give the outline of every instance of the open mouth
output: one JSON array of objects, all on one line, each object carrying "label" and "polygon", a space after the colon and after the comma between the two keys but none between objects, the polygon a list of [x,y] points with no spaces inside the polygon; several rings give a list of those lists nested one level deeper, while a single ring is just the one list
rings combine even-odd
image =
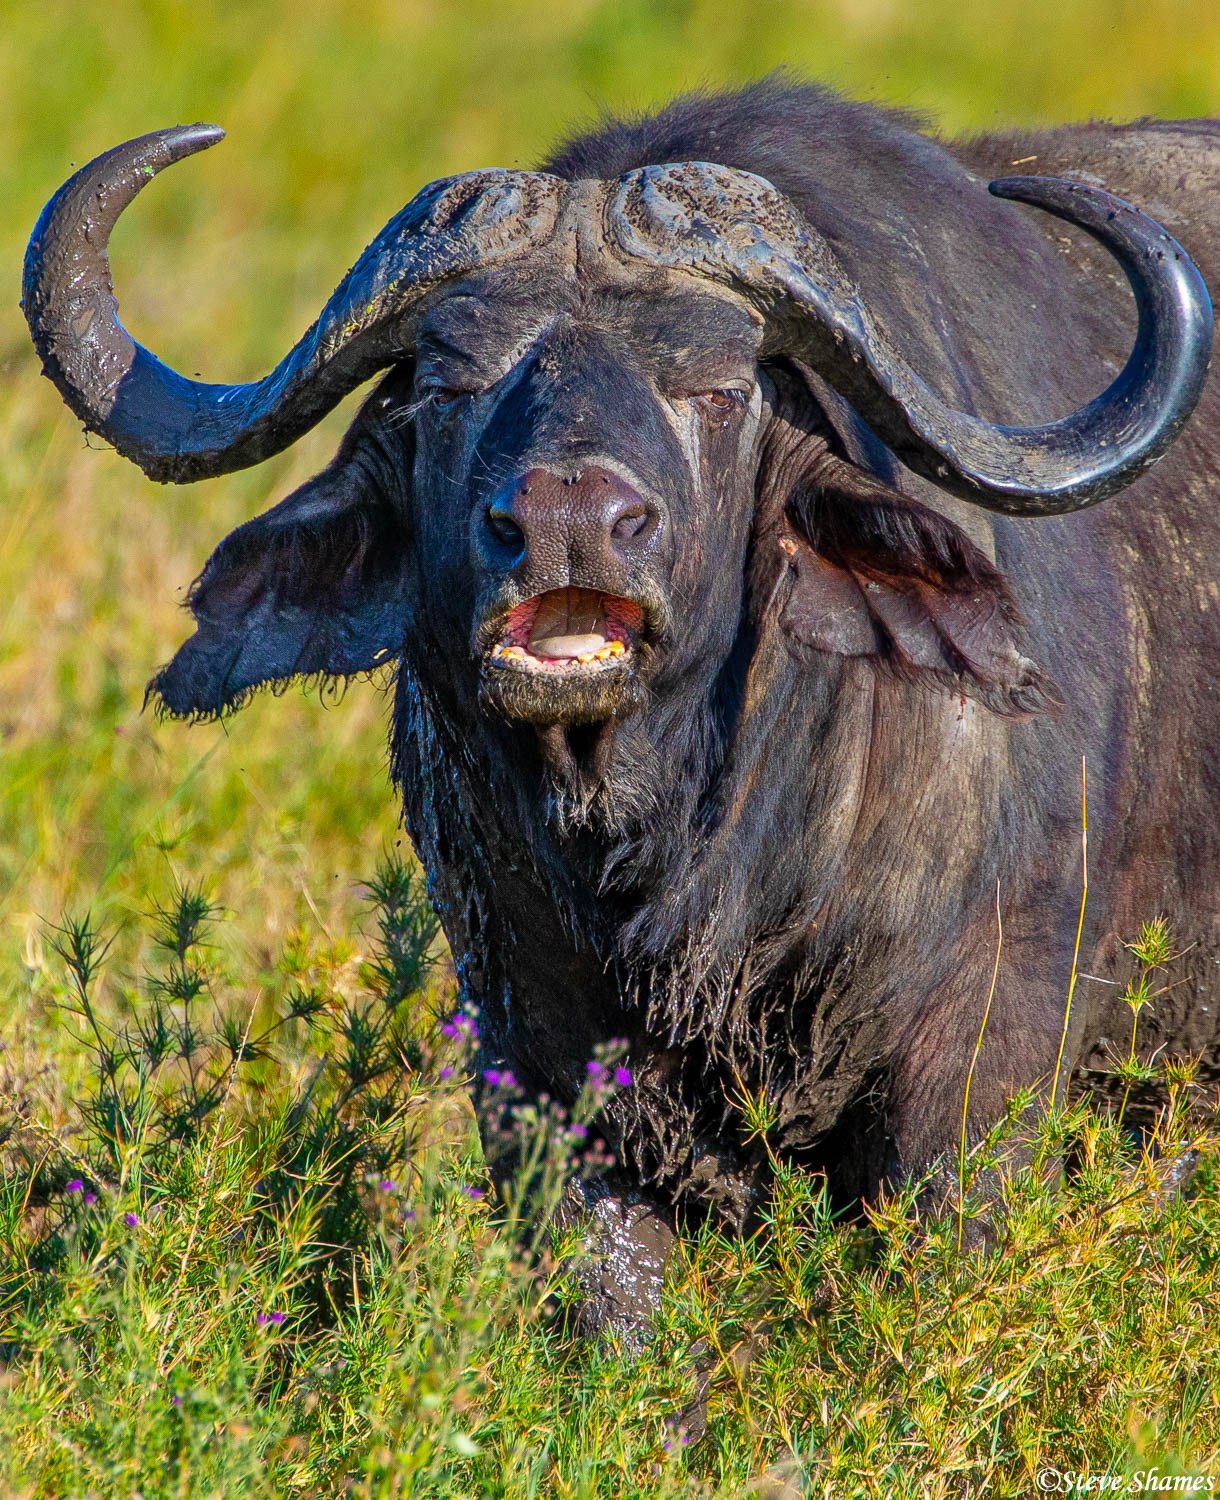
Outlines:
[{"label": "open mouth", "polygon": [[641,607],[632,601],[585,588],[565,587],[538,595],[513,608],[506,617],[503,630],[488,654],[487,665],[509,672],[538,673],[549,677],[594,675],[625,665],[636,651],[643,619]]}]

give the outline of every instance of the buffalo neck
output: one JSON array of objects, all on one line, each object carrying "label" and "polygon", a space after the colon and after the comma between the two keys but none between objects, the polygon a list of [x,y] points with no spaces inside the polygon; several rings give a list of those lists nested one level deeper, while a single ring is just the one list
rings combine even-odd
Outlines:
[{"label": "buffalo neck", "polygon": [[[618,725],[605,782],[590,796],[554,782],[530,730],[489,718],[405,657],[399,675],[393,762],[408,824],[453,943],[490,921],[520,926],[530,913],[548,907],[574,948],[591,948],[626,999],[645,1001],[651,1023],[673,1031],[714,1024],[739,984],[744,954],[752,949],[752,984],[763,982],[759,938],[779,965],[793,946],[806,942],[812,916],[830,898],[857,816],[872,731],[872,682],[867,672],[829,658],[819,674],[790,658],[770,617],[747,606],[723,660],[685,665],[679,689],[654,693],[644,711]],[[743,584],[747,604],[774,591],[774,563],[751,554]]]}]

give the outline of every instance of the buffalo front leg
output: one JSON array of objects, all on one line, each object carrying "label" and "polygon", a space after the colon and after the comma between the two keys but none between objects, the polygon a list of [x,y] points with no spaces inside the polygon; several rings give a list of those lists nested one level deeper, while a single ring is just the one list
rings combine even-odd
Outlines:
[{"label": "buffalo front leg", "polygon": [[575,1321],[577,1331],[586,1336],[610,1335],[638,1348],[646,1341],[652,1320],[659,1308],[666,1259],[676,1240],[672,1214],[641,1192],[603,1179],[585,1180],[574,1176],[568,1180],[553,1220],[558,1229],[574,1228],[582,1235],[585,1251],[576,1272],[581,1294]]}]

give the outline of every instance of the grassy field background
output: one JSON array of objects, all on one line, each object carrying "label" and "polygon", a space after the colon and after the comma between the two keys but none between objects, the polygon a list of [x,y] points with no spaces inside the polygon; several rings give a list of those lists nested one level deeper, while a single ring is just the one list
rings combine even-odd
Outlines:
[{"label": "grassy field background", "polygon": [[[163,176],[122,220],[111,251],[125,324],[175,367],[219,381],[260,376],[302,331],[365,242],[429,178],[480,165],[530,164],[569,128],[607,109],[642,108],[686,86],[740,82],[783,64],[862,96],[918,109],[946,133],[1101,116],[1220,114],[1220,12],[1213,0],[925,0],[775,0],[747,6],[680,0],[291,0],[116,1],[91,9],[71,0],[9,0],[0,19],[0,375],[0,1073],[50,1129],[70,1134],[92,1067],[55,1008],[67,985],[46,924],[87,909],[116,936],[112,973],[133,975],[156,950],[145,915],[173,887],[206,877],[224,913],[208,962],[246,997],[283,993],[286,949],[292,973],[321,973],[338,996],[359,992],[361,965],[375,955],[366,881],[401,838],[385,772],[385,699],[373,684],[353,685],[340,707],[298,692],[259,700],[224,727],[159,724],[140,711],[144,682],[189,631],[178,604],[212,546],[234,525],[272,503],[328,459],[352,410],[352,400],[288,453],[248,473],[180,489],[161,488],[83,434],[39,371],[17,305],[22,249],[41,204],[74,165],[120,140],[158,126],[202,118],[225,126],[228,142]],[[603,1493],[596,1474],[584,1490],[541,1478],[503,1493]],[[1185,1297],[1183,1319],[1212,1305],[1214,1275]],[[131,1007],[131,987],[115,980],[101,1002],[119,1013]],[[451,1493],[400,1478],[368,1493]],[[1194,1421],[1216,1390],[1182,1398],[1182,1422]],[[1194,1426],[1180,1438],[1204,1462]]]},{"label": "grassy field background", "polygon": [[977,130],[995,123],[1220,111],[1220,14],[1210,0],[1033,0],[1017,5],[861,0],[734,7],[715,4],[527,0],[358,3],[116,3],[94,10],[64,0],[6,6],[0,60],[0,260],[11,288],[0,309],[0,996],[0,1012],[50,1046],[35,1002],[42,919],[74,904],[116,914],[143,908],[145,889],[167,869],[215,876],[243,962],[262,962],[292,926],[339,939],[353,930],[358,880],[396,831],[396,814],[384,777],[383,700],[372,686],[355,686],[337,713],[299,694],[257,703],[223,729],[157,725],[140,713],[144,682],[188,631],[178,603],[216,540],[326,462],[351,411],[351,401],[292,451],[250,473],[176,490],[153,485],[111,452],[92,449],[38,370],[16,303],[23,244],[42,203],[74,163],[147,128],[199,118],[223,124],[227,142],[161,178],[119,225],[112,254],[125,322],[174,366],[213,379],[248,379],[265,372],[308,323],[346,267],[387,218],[429,178],[482,164],[531,163],[570,126],[606,108],[640,108],[686,86],[746,79],[783,63],[867,96],[921,109],[946,131]]},{"label": "grassy field background", "polygon": [[338,936],[352,931],[354,885],[396,830],[384,773],[383,700],[372,687],[354,687],[337,713],[297,694],[256,704],[222,729],[157,725],[140,713],[143,684],[187,632],[181,596],[216,540],[273,501],[330,457],[353,402],[290,451],[253,472],[180,489],[157,487],[109,451],[93,451],[38,369],[16,304],[21,251],[41,204],[74,163],[147,128],[199,118],[223,124],[228,141],[161,178],[120,223],[112,256],[125,322],[174,366],[213,379],[251,379],[267,370],[312,318],[344,270],[387,218],[429,178],[483,164],[531,163],[570,126],[607,108],[640,108],[686,86],[744,80],[783,63],[866,96],[921,109],[946,131],[978,130],[999,122],[1220,112],[1220,12],[1210,0],[1035,0],[1019,5],[878,0],[763,4],[489,0],[187,4],[124,0],[94,10],[66,0],[18,0],[6,7],[0,61],[0,257],[10,294],[0,300],[0,947],[0,1007],[33,1025],[28,975],[42,918],[74,903],[120,912],[141,907],[142,891],[164,868],[213,874],[233,914],[229,940],[260,961],[293,924]]}]

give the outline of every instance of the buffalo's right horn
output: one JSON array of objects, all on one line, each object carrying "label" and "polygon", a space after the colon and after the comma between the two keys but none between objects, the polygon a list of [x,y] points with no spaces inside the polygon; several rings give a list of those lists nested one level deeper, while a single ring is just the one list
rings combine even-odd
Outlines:
[{"label": "buffalo's right horn", "polygon": [[268,376],[250,384],[228,385],[193,382],[169,369],[130,337],[119,322],[107,256],[108,239],[119,214],[160,169],[220,141],[222,129],[198,124],[150,133],[112,149],[81,168],[49,201],[34,230],[25,259],[22,305],[45,370],[78,418],[156,480],[182,483],[250,466],[283,449],[320,420],[348,392],[411,351],[411,314],[420,297],[438,282],[497,262],[549,237],[556,221],[561,183],[545,174],[490,169],[466,173],[428,185],[386,225],[338,287],[313,326]]},{"label": "buffalo's right horn", "polygon": [[725,281],[754,301],[767,318],[772,346],[798,355],[847,398],[893,452],[917,472],[977,505],[1021,517],[1060,513],[1088,506],[1126,486],[1165,451],[1193,410],[1204,388],[1212,339],[1212,311],[1206,287],[1190,258],[1165,230],[1130,205],[1097,188],[1053,178],[1015,177],[991,183],[992,193],[1037,205],[1091,234],[1117,258],[1135,294],[1139,322],[1135,346],[1125,367],[1110,387],[1076,413],[1042,426],[1002,426],[953,409],[932,392],[880,328],[828,244],[773,185],[757,175],[705,162],[682,162],[625,173],[611,194],[609,222],[622,250],[645,261]]}]

